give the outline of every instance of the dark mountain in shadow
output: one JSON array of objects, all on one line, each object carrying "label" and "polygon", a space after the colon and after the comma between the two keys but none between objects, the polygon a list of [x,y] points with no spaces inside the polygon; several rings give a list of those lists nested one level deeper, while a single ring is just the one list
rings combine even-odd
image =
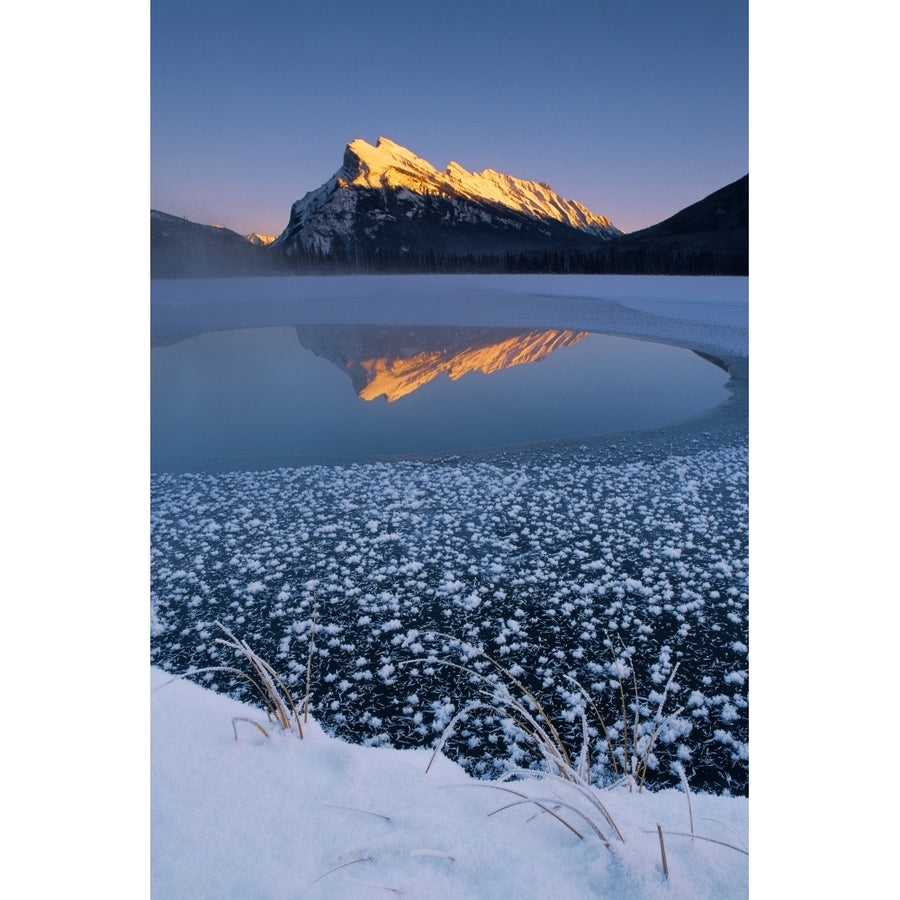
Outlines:
[{"label": "dark mountain in shadow", "polygon": [[727,186],[694,203],[660,223],[626,235],[622,240],[635,241],[670,239],[688,240],[695,247],[704,246],[714,250],[741,250],[747,243],[750,208],[750,175],[745,175]]},{"label": "dark mountain in shadow", "polygon": [[285,273],[278,270],[278,257],[242,235],[223,227],[198,224],[182,218],[151,209],[150,223],[151,255],[151,278],[230,277]]},{"label": "dark mountain in shadow", "polygon": [[697,275],[749,275],[749,174],[736,181],[653,226],[627,234],[603,245],[584,243],[563,253],[537,253],[521,254],[507,261],[508,272]]},{"label": "dark mountain in shadow", "polygon": [[624,236],[619,242],[619,246],[650,246],[675,250],[681,249],[695,252],[705,250],[736,255],[748,253],[749,235],[749,174],[653,226]]}]

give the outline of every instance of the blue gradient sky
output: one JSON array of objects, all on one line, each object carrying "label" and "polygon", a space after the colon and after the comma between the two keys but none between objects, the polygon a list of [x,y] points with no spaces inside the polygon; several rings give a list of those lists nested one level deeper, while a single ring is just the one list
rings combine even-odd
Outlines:
[{"label": "blue gradient sky", "polygon": [[746,0],[643,0],[633,3],[596,0],[491,0],[432,3],[386,0],[377,3],[239,2],[228,0],[153,0],[151,7],[151,207],[199,222],[221,224],[240,232],[279,233],[287,224],[291,203],[327,180],[340,166],[345,145],[357,136],[373,143],[384,134],[442,169],[452,159],[473,172],[488,168],[547,183],[564,197],[578,200],[628,232],[653,224],[748,172],[748,36]]}]

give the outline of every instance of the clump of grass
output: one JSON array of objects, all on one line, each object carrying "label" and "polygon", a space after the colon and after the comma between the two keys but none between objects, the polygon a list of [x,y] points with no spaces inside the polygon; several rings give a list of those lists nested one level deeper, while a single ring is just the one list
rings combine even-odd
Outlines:
[{"label": "clump of grass", "polygon": [[[263,702],[270,720],[275,722],[285,731],[296,733],[301,740],[304,736],[299,713],[289,690],[270,664],[257,655],[244,640],[239,639],[221,623],[216,623],[227,638],[217,638],[216,642],[235,650],[248,662],[253,673],[252,675],[237,667],[219,666],[194,669],[188,674],[200,674],[206,672],[226,672],[246,679],[253,687]],[[307,679],[307,710],[309,691],[309,673]],[[267,736],[265,729],[253,722]],[[308,674],[311,666],[311,661],[308,665]],[[235,739],[237,732],[235,727]]]},{"label": "clump of grass", "polygon": [[[510,793],[519,799],[491,811],[490,817],[522,804],[535,805],[541,813],[551,816],[582,841],[585,835],[568,820],[573,816],[582,820],[610,852],[614,847],[605,829],[607,825],[620,843],[626,839],[601,799],[600,789],[590,781],[590,733],[585,712],[581,711],[582,739],[579,753],[571,754],[542,704],[515,674],[481,649],[433,631],[432,636],[447,639],[467,649],[468,656],[483,659],[502,677],[497,681],[471,667],[448,660],[430,660],[463,672],[483,686],[482,699],[471,702],[453,717],[440,736],[426,768],[426,774],[460,720],[476,708],[487,707],[509,718],[532,744],[544,761],[545,771],[516,768],[500,779],[537,778],[552,788],[552,796],[531,796],[501,783],[472,785]],[[678,667],[674,665],[649,728],[641,719],[642,704],[633,667],[634,719],[629,737],[625,681],[617,657],[613,657],[623,714],[620,744],[606,725],[594,700],[574,678],[569,677],[597,718],[617,779],[610,789],[624,783],[643,789],[654,744],[667,721],[683,709],[664,717],[663,710]],[[221,623],[216,623],[226,636],[215,641],[236,651],[250,664],[252,675],[236,667],[220,666],[195,669],[188,673],[225,672],[240,676],[251,683],[262,700],[270,717],[283,729],[304,737],[297,705],[276,671]],[[666,831],[668,835],[707,841],[748,854],[745,848],[695,833],[690,793],[683,767],[678,767],[688,804],[690,833]],[[307,658],[304,721],[308,717],[316,616],[314,607]],[[338,865],[317,877],[310,886],[337,871],[356,864],[373,861],[373,857],[361,857]],[[663,828],[656,825],[664,877],[669,878]],[[236,741],[238,720],[254,726],[268,739],[268,731],[252,719],[236,716],[232,721]],[[391,821],[386,815],[349,807],[337,807]],[[368,886],[399,893],[396,888],[359,882]]]},{"label": "clump of grass", "polygon": [[[653,748],[665,725],[683,711],[683,706],[665,716],[663,712],[680,663],[674,664],[652,719],[642,720],[642,702],[639,692],[634,666],[630,665],[634,700],[632,707],[634,718],[630,734],[628,728],[629,716],[628,703],[626,699],[625,681],[618,656],[613,653],[613,665],[617,676],[622,713],[621,742],[617,745],[610,735],[596,706],[579,684],[580,691],[593,708],[604,734],[615,774],[620,783],[642,790],[650,767]],[[623,764],[623,773],[619,776],[619,763]],[[612,650],[612,644],[607,635],[607,642]]]},{"label": "clump of grass", "polygon": [[[464,647],[468,656],[485,660],[503,678],[498,682],[469,666],[446,660],[430,660],[464,672],[483,687],[482,700],[474,700],[452,718],[435,746],[427,771],[461,718],[477,708],[486,706],[510,718],[538,750],[545,763],[544,771],[516,768],[500,780],[536,778],[552,789],[546,796],[533,796],[504,784],[486,782],[472,786],[507,792],[519,798],[492,811],[491,816],[528,803],[560,823],[580,840],[586,835],[571,823],[580,819],[611,853],[615,847],[612,837],[624,844],[626,839],[603,802],[601,789],[590,781],[589,732],[585,711],[581,712],[582,740],[578,754],[570,753],[541,703],[513,673],[482,650],[443,634],[433,633],[434,637],[447,639]],[[578,682],[570,678],[598,720],[617,780],[607,790],[623,784],[642,790],[650,768],[652,749],[666,723],[681,713],[682,707],[667,716],[663,713],[678,667],[674,666],[651,719],[642,718],[643,704],[632,666],[633,721],[629,715],[625,677],[615,657],[615,667],[622,710],[621,735],[607,727],[595,702]],[[704,841],[748,854],[747,848],[696,833],[688,783],[682,766],[678,766],[687,799],[690,824],[690,833],[664,830],[659,823],[656,828],[663,876],[668,880],[670,876],[664,836],[681,837]]]},{"label": "clump of grass", "polygon": [[[462,671],[485,688],[481,693],[487,702],[477,701],[466,707],[451,720],[441,737],[434,755],[445,743],[459,719],[475,708],[486,705],[509,717],[528,738],[541,755],[549,771],[566,778],[575,771],[568,751],[554,724],[540,703],[521,681],[506,668],[483,650],[460,642],[468,650],[469,654],[487,661],[503,678],[498,682],[468,666],[448,660],[434,660],[439,664]],[[434,633],[434,636],[456,641],[452,636]],[[520,696],[514,694],[510,688],[515,688]]]},{"label": "clump of grass", "polygon": [[[525,803],[535,805],[558,820],[581,839],[582,834],[555,810],[563,808],[582,818],[609,849],[610,842],[598,821],[597,814],[613,831],[618,840],[624,842],[623,835],[589,780],[588,747],[589,735],[585,719],[582,714],[582,747],[575,763],[556,727],[540,702],[512,672],[481,649],[466,645],[469,655],[484,659],[503,677],[498,683],[470,667],[446,660],[437,662],[465,672],[483,686],[485,701],[476,701],[459,712],[446,727],[434,750],[427,771],[460,718],[476,707],[486,705],[510,719],[527,737],[544,761],[546,771],[539,773],[533,770],[515,769],[505,777],[541,777],[575,792],[575,802],[564,800],[561,796],[533,798],[507,787],[491,786],[520,796],[519,800],[498,809],[494,813]],[[583,806],[585,800],[590,808],[586,813]]]},{"label": "clump of grass", "polygon": [[[581,714],[581,741],[577,751],[569,749],[544,706],[513,672],[480,648],[472,646],[449,635],[432,631],[432,637],[448,640],[464,648],[468,657],[487,662],[499,678],[493,678],[471,666],[445,659],[430,660],[465,673],[473,683],[481,685],[481,700],[475,700],[457,713],[446,727],[435,749],[435,754],[441,750],[460,720],[480,706],[492,708],[512,723],[539,754],[547,771],[571,782],[591,782],[591,742],[586,710],[590,711],[598,724],[616,785],[624,785],[642,790],[653,764],[653,749],[666,724],[683,712],[683,706],[667,714],[665,708],[678,668],[677,662],[671,672],[652,716],[646,714],[646,701],[640,696],[635,669],[631,667],[631,688],[626,690],[626,673],[619,658],[613,654],[613,666],[616,676],[621,707],[621,717],[614,727],[608,727],[597,703],[575,678],[566,676],[585,702]],[[633,700],[628,699],[633,690]]]},{"label": "clump of grass", "polygon": [[[544,764],[541,770],[516,768],[503,777],[503,782],[513,778],[538,778],[555,787],[553,796],[535,798],[499,785],[490,786],[516,794],[519,799],[498,809],[495,813],[526,803],[534,804],[543,812],[553,816],[579,837],[584,837],[562,814],[571,812],[586,822],[607,848],[611,848],[611,837],[624,842],[624,837],[602,800],[599,788],[591,779],[591,732],[588,725],[587,710],[596,718],[615,779],[611,787],[622,785],[642,791],[653,761],[652,750],[667,723],[683,709],[665,715],[664,710],[678,667],[674,667],[651,717],[646,716],[646,703],[640,696],[635,671],[631,666],[631,686],[626,690],[626,672],[617,656],[613,656],[622,713],[615,728],[608,728],[596,702],[574,678],[569,678],[584,700],[581,717],[581,742],[579,748],[570,750],[541,702],[513,672],[481,649],[464,643],[449,635],[433,633],[433,637],[451,641],[463,647],[468,657],[488,663],[494,677],[469,665],[449,660],[431,660],[465,673],[472,682],[481,686],[481,697],[461,709],[450,721],[439,738],[426,771],[430,769],[435,757],[443,748],[460,720],[479,707],[488,707],[511,722],[538,754]],[[633,691],[633,702],[628,696]]]}]

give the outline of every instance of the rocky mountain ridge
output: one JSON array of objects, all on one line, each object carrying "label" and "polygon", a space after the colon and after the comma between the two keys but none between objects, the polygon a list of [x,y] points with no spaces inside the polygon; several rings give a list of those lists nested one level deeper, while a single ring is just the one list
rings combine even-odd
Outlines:
[{"label": "rocky mountain ridge", "polygon": [[570,245],[589,237],[610,240],[623,234],[606,217],[595,214],[578,202],[562,198],[544,183],[528,181],[489,169],[474,174],[453,161],[442,171],[384,136],[373,146],[358,138],[347,145],[341,168],[323,185],[292,204],[290,222],[273,246],[281,248],[287,257],[305,253],[327,255],[336,252],[352,253],[393,249],[416,254],[427,250],[454,253],[481,253],[487,248],[506,251]]}]

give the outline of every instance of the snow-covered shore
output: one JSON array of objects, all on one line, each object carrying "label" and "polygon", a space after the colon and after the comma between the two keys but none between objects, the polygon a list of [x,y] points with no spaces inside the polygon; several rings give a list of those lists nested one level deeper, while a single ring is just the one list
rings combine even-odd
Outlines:
[{"label": "snow-covered shore", "polygon": [[[245,717],[272,729],[261,712],[151,668],[152,802],[152,896],[156,898],[211,898],[375,897],[393,893],[418,898],[614,897],[619,898],[717,898],[746,896],[748,888],[747,822],[748,800],[669,791],[654,793],[616,789],[596,793],[625,839],[620,841],[598,811],[565,781],[539,779],[502,783],[476,781],[440,754],[426,775],[431,751],[356,747],[325,736],[311,719],[301,742],[294,734],[273,732],[268,741]],[[548,801],[581,837],[524,797]],[[595,818],[611,844],[608,849],[580,814]],[[668,878],[664,874],[657,825],[663,830]]]}]

